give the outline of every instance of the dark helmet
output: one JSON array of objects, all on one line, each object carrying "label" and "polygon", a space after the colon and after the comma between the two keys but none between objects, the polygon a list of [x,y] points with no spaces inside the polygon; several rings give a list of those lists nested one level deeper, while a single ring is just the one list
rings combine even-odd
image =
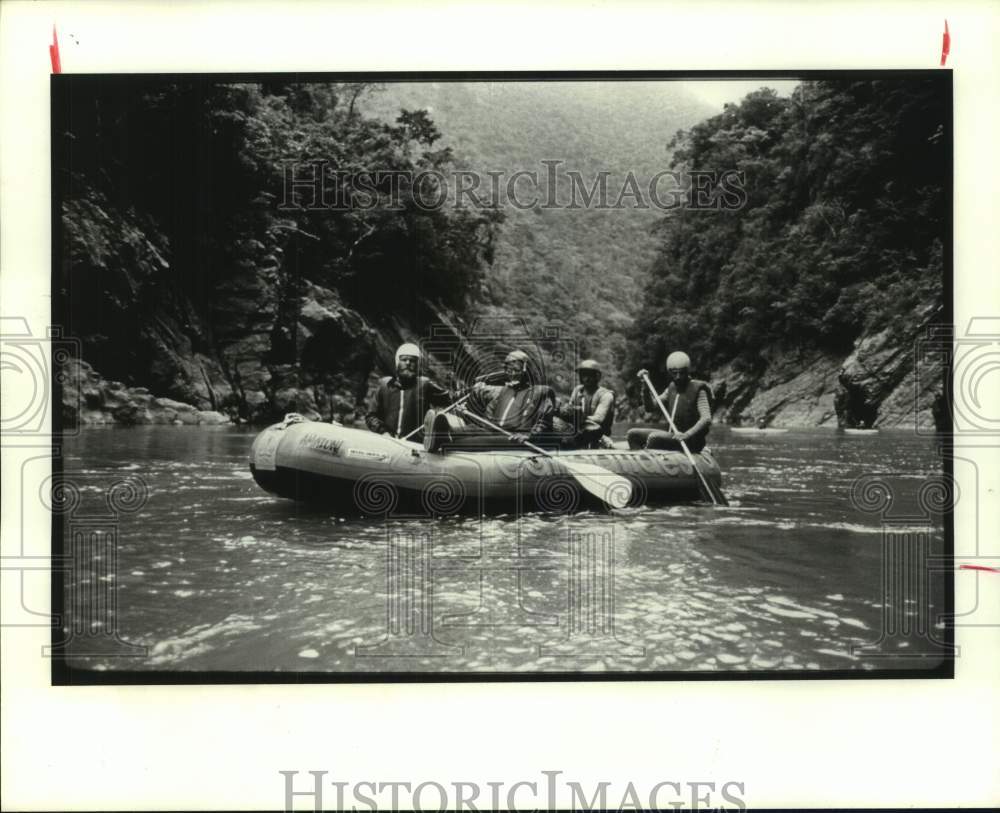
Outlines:
[{"label": "dark helmet", "polygon": [[576,372],[591,371],[601,374],[602,372],[600,365],[595,359],[585,359],[578,364],[576,368]]}]

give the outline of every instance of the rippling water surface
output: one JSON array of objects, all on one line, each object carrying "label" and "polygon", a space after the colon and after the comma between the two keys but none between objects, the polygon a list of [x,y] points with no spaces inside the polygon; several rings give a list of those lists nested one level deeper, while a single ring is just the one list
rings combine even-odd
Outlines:
[{"label": "rippling water surface", "polygon": [[[903,432],[849,437],[825,429],[753,437],[714,429],[711,446],[722,468],[729,509],[696,504],[571,515],[445,519],[399,518],[381,521],[338,518],[270,495],[257,488],[247,468],[247,453],[255,432],[231,427],[91,428],[66,441],[65,479],[78,485],[83,502],[66,517],[67,534],[106,508],[102,496],[117,479],[139,477],[149,485],[146,503],[117,512],[117,559],[95,546],[94,563],[67,576],[67,627],[90,631],[70,638],[73,666],[99,670],[410,671],[608,671],[924,669],[937,661],[916,657],[906,640],[866,651],[851,650],[879,639],[882,626],[882,519],[853,505],[850,488],[858,476],[876,474],[894,490],[894,514],[914,516],[896,529],[930,534],[932,552],[940,554],[944,531],[940,519],[923,520],[917,495],[924,484],[941,479],[936,440]],[[118,657],[120,646],[98,647],[103,616],[82,609],[96,580],[116,589],[118,634],[126,642],[146,647],[145,657]],[[931,611],[942,611],[940,583],[930,593]]]}]

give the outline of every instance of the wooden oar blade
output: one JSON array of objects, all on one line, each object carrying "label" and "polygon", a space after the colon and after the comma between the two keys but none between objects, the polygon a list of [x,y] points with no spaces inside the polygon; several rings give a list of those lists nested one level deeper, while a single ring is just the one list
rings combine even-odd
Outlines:
[{"label": "wooden oar blade", "polygon": [[[546,457],[558,460],[568,472],[584,489],[613,508],[624,508],[632,497],[632,485],[629,480],[600,466],[569,460],[564,457],[558,457],[525,440],[519,440],[521,444]],[[515,438],[514,434],[480,416],[469,415],[475,422],[484,425],[510,438]]]},{"label": "wooden oar blade", "polygon": [[568,460],[564,457],[558,457],[559,461],[576,479],[579,484],[590,493],[613,508],[624,508],[629,502],[632,495],[632,483],[626,478],[595,465]]}]

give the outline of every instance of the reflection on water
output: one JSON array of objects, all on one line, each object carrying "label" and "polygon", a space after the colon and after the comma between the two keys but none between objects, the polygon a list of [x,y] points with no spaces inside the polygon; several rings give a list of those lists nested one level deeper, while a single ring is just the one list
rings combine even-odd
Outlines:
[{"label": "reflection on water", "polygon": [[[927,535],[931,554],[941,555],[942,520],[923,517],[916,495],[924,482],[941,475],[935,440],[897,432],[857,438],[817,429],[756,438],[714,430],[712,447],[723,469],[729,509],[697,504],[556,516],[433,519],[400,517],[384,522],[340,518],[263,493],[250,477],[245,458],[255,432],[233,428],[144,427],[132,429],[91,429],[66,442],[65,473],[85,497],[76,513],[67,513],[67,534],[80,523],[89,495],[96,500],[120,475],[137,474],[149,484],[149,498],[137,511],[119,513],[116,572],[102,576],[116,587],[118,635],[147,649],[147,658],[95,657],[84,636],[70,642],[74,665],[97,669],[312,671],[637,671],[928,668],[937,660],[915,658],[912,635],[860,653],[851,648],[878,641],[883,624],[883,532],[880,515],[855,508],[849,496],[856,477],[875,472],[893,488],[897,532]],[[94,576],[85,567],[67,579],[68,599]],[[941,583],[931,584],[931,613],[942,611]],[[67,629],[79,621],[69,600]],[[907,615],[927,614],[914,603]]]}]

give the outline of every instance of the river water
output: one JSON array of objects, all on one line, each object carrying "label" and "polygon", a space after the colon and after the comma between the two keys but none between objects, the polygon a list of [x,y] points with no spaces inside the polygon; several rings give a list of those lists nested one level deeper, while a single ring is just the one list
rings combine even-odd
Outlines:
[{"label": "river water", "polygon": [[[64,479],[79,491],[80,503],[64,515],[67,541],[102,515],[114,534],[74,554],[77,564],[65,579],[69,665],[90,670],[309,672],[641,672],[926,669],[939,663],[913,635],[883,637],[884,516],[877,509],[877,490],[851,491],[858,477],[874,476],[893,492],[892,532],[926,539],[931,554],[941,555],[944,536],[941,515],[927,515],[917,494],[942,478],[938,439],[901,431],[854,437],[823,429],[750,436],[713,428],[710,445],[721,466],[729,508],[700,504],[551,516],[434,519],[400,517],[382,521],[340,518],[264,493],[251,478],[246,457],[256,431],[237,427],[162,427],[87,428],[64,444]],[[905,598],[904,615],[944,636],[935,620],[944,609],[940,579],[922,599]],[[121,480],[149,491],[144,498],[132,491],[109,507],[103,496]],[[93,600],[97,594],[112,598],[111,610]]]}]

